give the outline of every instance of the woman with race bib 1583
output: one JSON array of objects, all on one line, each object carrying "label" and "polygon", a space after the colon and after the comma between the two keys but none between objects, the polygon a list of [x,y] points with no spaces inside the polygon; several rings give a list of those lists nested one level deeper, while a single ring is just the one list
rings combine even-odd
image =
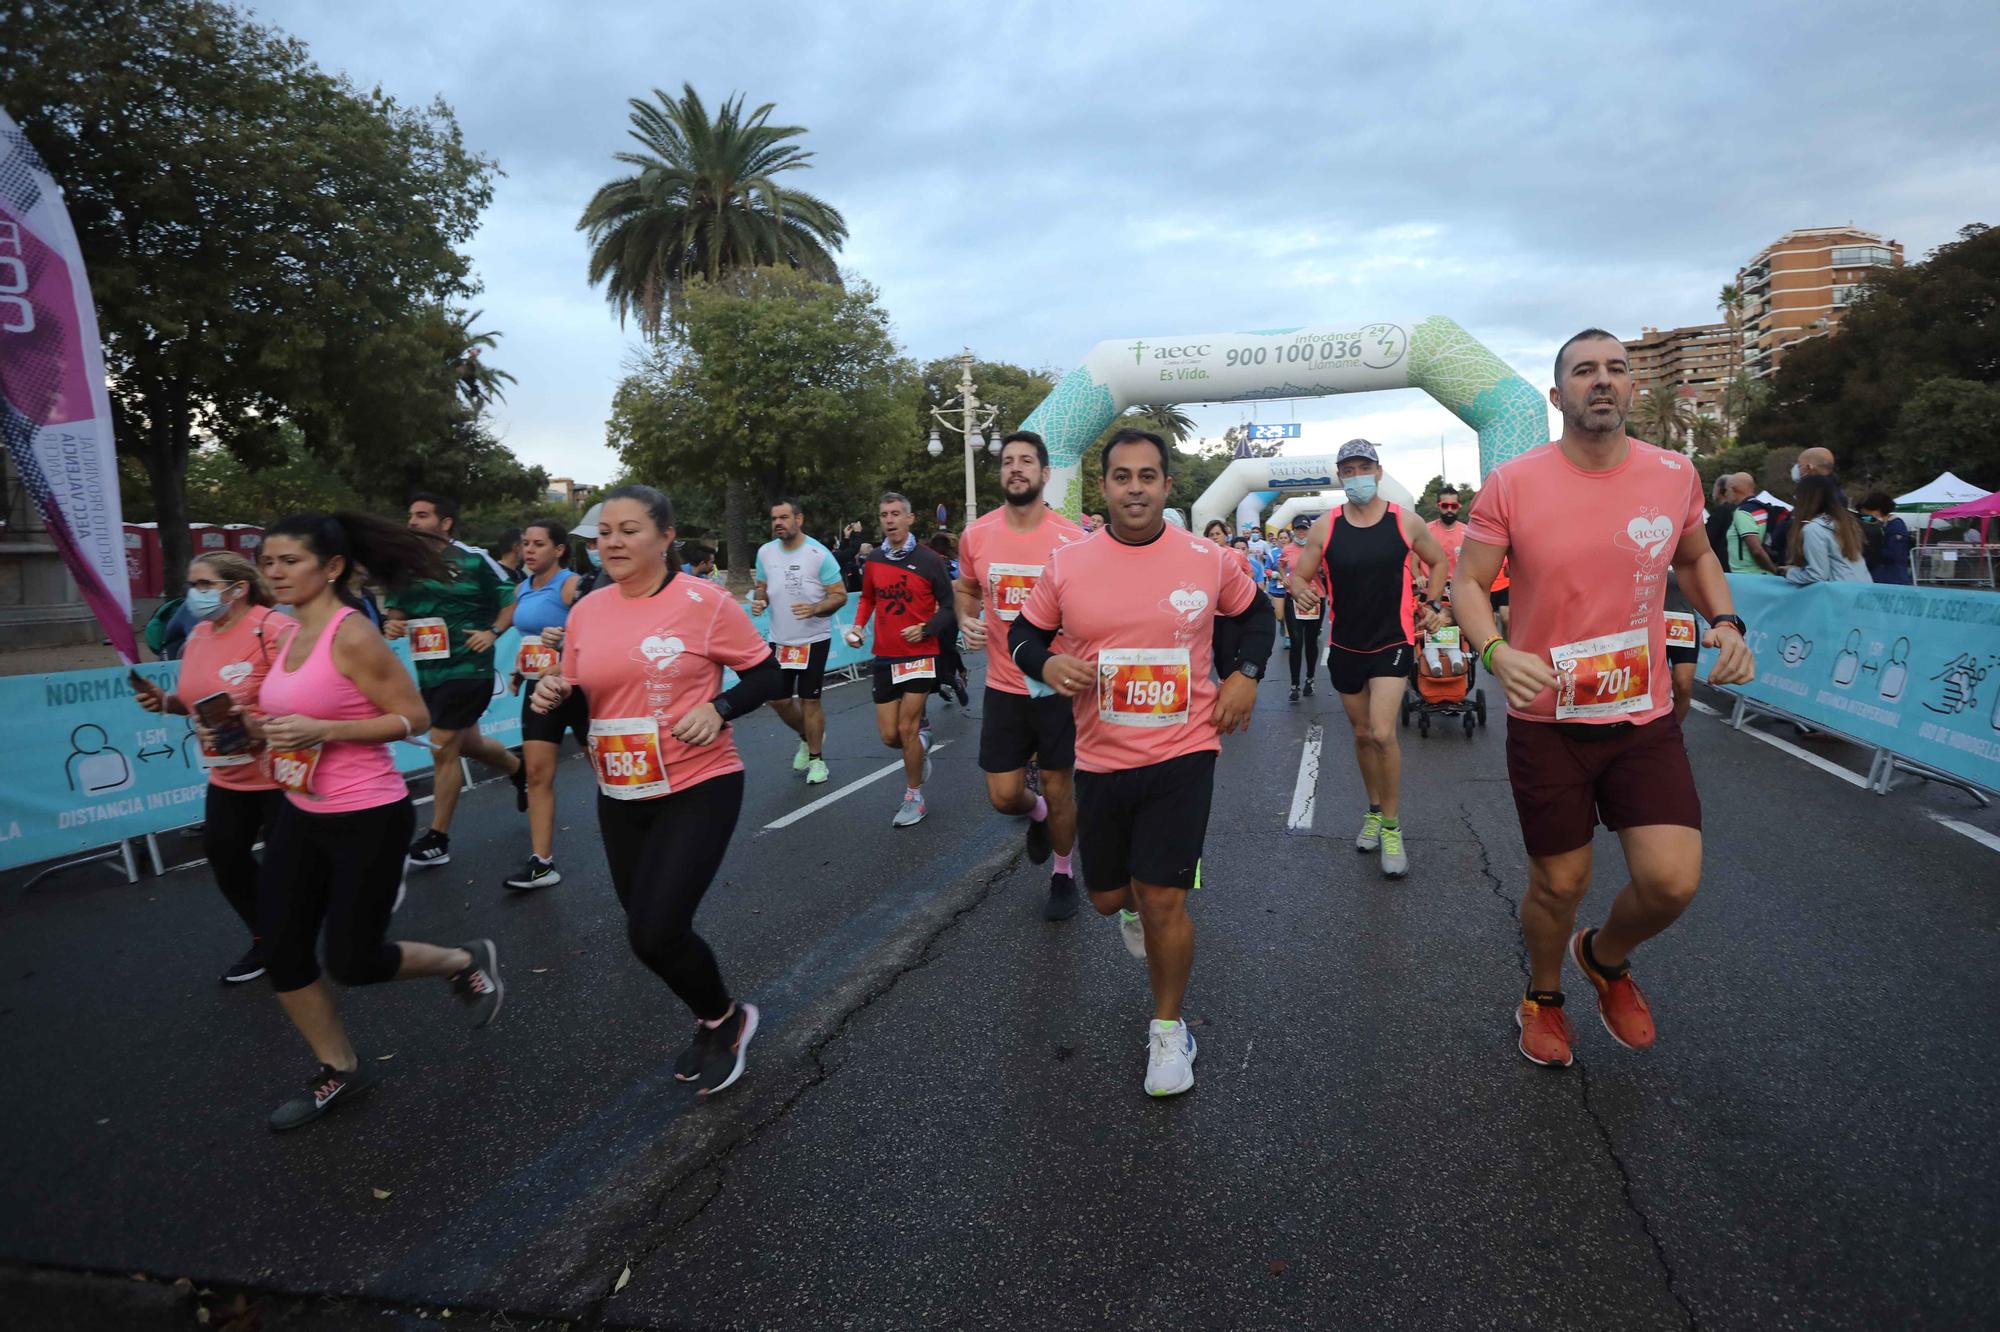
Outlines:
[{"label": "woman with race bib 1583", "polygon": [[[589,702],[589,750],[599,786],[598,812],[613,886],[626,915],[632,951],[692,1010],[698,1020],[694,1040],[676,1059],[674,1075],[707,1096],[738,1080],[759,1019],[756,1006],[732,999],[710,947],[693,929],[694,916],[720,865],[741,809],[744,768],[726,723],[788,692],[775,656],[746,613],[722,588],[683,573],[673,550],[674,519],[668,498],[652,487],[625,484],[605,496],[597,533],[602,569],[613,582],[580,600],[570,611],[560,674],[544,675],[534,694],[534,707],[553,713],[580,687]],[[722,690],[724,668],[738,672],[738,684]]]}]

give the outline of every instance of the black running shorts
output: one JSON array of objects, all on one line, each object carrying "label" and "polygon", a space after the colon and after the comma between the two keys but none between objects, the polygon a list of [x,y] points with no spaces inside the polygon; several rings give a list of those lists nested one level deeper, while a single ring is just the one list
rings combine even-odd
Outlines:
[{"label": "black running shorts", "polygon": [[[808,645],[807,661],[802,668],[787,668],[779,656],[780,672],[788,690],[782,697],[817,701],[822,695],[825,675],[831,644],[831,639],[824,639]],[[774,646],[774,654],[781,653],[781,649]]]},{"label": "black running shorts", "polygon": [[1378,677],[1407,678],[1415,665],[1414,649],[1408,644],[1398,644],[1372,652],[1353,652],[1335,645],[1328,648],[1328,672],[1333,687],[1338,693],[1351,695],[1366,692],[1369,680]]},{"label": "black running shorts", "polygon": [[533,694],[537,681],[524,681],[522,687],[521,729],[523,741],[539,741],[560,745],[565,730],[573,733],[579,745],[587,750],[590,719],[587,702],[581,689],[574,686],[561,705],[546,713],[536,712],[532,706]]},{"label": "black running shorts", "polygon": [[1065,770],[1074,767],[1075,731],[1074,710],[1071,700],[1058,694],[1036,699],[987,686],[983,695],[979,764],[982,772],[1006,773],[1024,770],[1031,757],[1044,769]]},{"label": "black running shorts", "polygon": [[1108,773],[1077,772],[1075,778],[1079,841],[1086,884],[1092,892],[1111,892],[1134,882],[1191,890],[1197,874],[1210,813],[1216,752],[1211,751],[1187,755],[1154,765]]},{"label": "black running shorts", "polygon": [[422,698],[430,717],[432,729],[458,731],[476,727],[493,696],[493,677],[489,674],[475,679],[450,679],[421,691]]},{"label": "black running shorts", "polygon": [[907,694],[928,694],[937,692],[939,683],[937,672],[941,669],[936,658],[931,658],[933,674],[929,677],[909,680],[899,685],[893,681],[893,668],[898,660],[878,658],[874,663],[873,676],[873,701],[878,705],[890,703]]}]

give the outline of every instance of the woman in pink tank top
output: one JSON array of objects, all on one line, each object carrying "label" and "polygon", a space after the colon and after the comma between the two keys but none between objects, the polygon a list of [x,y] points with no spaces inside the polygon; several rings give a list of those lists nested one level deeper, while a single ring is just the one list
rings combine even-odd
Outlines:
[{"label": "woman in pink tank top", "polygon": [[447,578],[436,541],[368,514],[292,515],[266,531],[261,566],[279,603],[290,607],[300,625],[265,678],[251,726],[264,742],[268,772],[288,797],[269,833],[260,884],[259,914],[269,976],[284,1010],[320,1061],[303,1094],[281,1104],[269,1120],[274,1131],[298,1127],[365,1092],[379,1076],[373,1063],[363,1063],[349,1040],[316,957],[316,942],[324,932],[327,973],[347,985],[423,977],[444,978],[481,1027],[497,1014],[503,993],[493,943],[483,939],[458,947],[385,939],[391,915],[400,901],[405,849],[413,832],[414,811],[388,745],[425,733],[430,720],[413,678],[359,608],[353,584],[358,566],[393,588],[416,578]]}]

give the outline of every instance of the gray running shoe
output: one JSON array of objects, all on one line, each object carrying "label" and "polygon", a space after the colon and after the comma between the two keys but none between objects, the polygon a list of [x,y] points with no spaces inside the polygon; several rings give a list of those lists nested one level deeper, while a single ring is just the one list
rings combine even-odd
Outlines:
[{"label": "gray running shoe", "polygon": [[296,1128],[313,1121],[340,1105],[365,1095],[379,1080],[380,1074],[364,1061],[353,1070],[341,1071],[324,1064],[310,1080],[304,1093],[285,1102],[272,1112],[268,1121],[271,1130],[280,1132]]},{"label": "gray running shoe", "polygon": [[497,963],[497,951],[491,939],[481,939],[462,945],[472,956],[472,965],[452,976],[449,983],[454,994],[472,1015],[474,1027],[483,1027],[491,1023],[499,1011],[504,998],[504,987]]},{"label": "gray running shoe", "polygon": [[1380,812],[1370,811],[1365,815],[1363,824],[1355,842],[1355,847],[1358,852],[1368,852],[1377,850],[1381,846],[1382,818]]},{"label": "gray running shoe", "polygon": [[921,795],[911,795],[906,793],[893,820],[893,826],[898,828],[912,826],[922,821],[925,817],[927,812]]},{"label": "gray running shoe", "polygon": [[1381,830],[1381,869],[1385,877],[1402,878],[1408,874],[1409,862],[1404,850],[1402,829],[1398,826],[1394,827],[1384,826]]},{"label": "gray running shoe", "polygon": [[1117,916],[1121,936],[1125,945],[1133,957],[1143,960],[1147,958],[1143,922],[1138,913],[1127,909],[1121,909]]}]

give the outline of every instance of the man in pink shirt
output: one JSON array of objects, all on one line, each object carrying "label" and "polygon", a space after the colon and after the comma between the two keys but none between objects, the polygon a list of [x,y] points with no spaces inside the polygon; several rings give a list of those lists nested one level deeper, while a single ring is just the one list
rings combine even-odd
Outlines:
[{"label": "man in pink shirt", "polygon": [[[1075,726],[1069,702],[1038,681],[1029,682],[1008,654],[1008,631],[1039,580],[1054,549],[1085,538],[1083,530],[1043,502],[1050,468],[1046,444],[1036,432],[1016,431],[1003,441],[1000,463],[1004,504],[968,525],[961,540],[955,594],[957,615],[968,650],[986,649],[988,669],[981,728],[980,761],[993,807],[1003,814],[1028,816],[1027,853],[1036,865],[1055,857],[1044,918],[1054,921],[1073,917],[1079,904],[1071,860],[1077,829],[1072,777],[1075,751]],[[1040,792],[1028,790],[1026,765],[1033,757],[1040,773]]]},{"label": "man in pink shirt", "polygon": [[[1481,491],[1454,580],[1454,612],[1508,698],[1507,764],[1529,860],[1529,885],[1518,910],[1531,965],[1528,989],[1516,1012],[1521,1054],[1540,1065],[1567,1067],[1573,1058],[1560,983],[1565,949],[1597,994],[1600,1016],[1612,1039],[1631,1050],[1649,1049],[1656,1035],[1649,1007],[1629,973],[1631,950],[1673,924],[1697,891],[1701,861],[1700,804],[1672,703],[1664,609],[1669,565],[1689,603],[1711,623],[1703,642],[1719,652],[1708,678],[1717,685],[1748,682],[1755,672],[1725,577],[1704,532],[1701,484],[1689,460],[1625,435],[1635,389],[1623,342],[1601,329],[1587,329],[1559,349],[1550,400],[1563,413],[1563,436],[1495,468]],[[1599,821],[1618,834],[1631,876],[1601,927],[1571,933],[1592,873],[1592,831]],[[1499,634],[1489,591],[1505,558],[1522,593],[1506,637]]]},{"label": "man in pink shirt", "polygon": [[[1103,450],[1103,491],[1110,522],[1085,540],[1057,548],[1009,632],[1009,651],[1019,669],[1074,701],[1077,734],[1076,800],[1085,874],[1093,905],[1103,916],[1117,913],[1127,948],[1148,963],[1155,1005],[1145,1090],[1158,1097],[1191,1089],[1196,1042],[1180,1018],[1195,945],[1185,897],[1198,881],[1220,735],[1245,727],[1276,631],[1268,603],[1227,550],[1165,522],[1171,456],[1163,438],[1128,428],[1114,434]],[[1219,663],[1227,681],[1215,683],[1214,636],[1218,619],[1232,620],[1238,661]]]}]

